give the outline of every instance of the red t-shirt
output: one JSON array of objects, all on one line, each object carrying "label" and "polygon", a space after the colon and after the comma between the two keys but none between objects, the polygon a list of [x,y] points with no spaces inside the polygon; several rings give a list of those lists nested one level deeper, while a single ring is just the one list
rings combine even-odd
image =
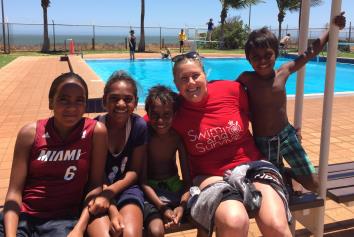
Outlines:
[{"label": "red t-shirt", "polygon": [[87,118],[83,118],[65,141],[58,135],[54,129],[53,118],[37,121],[36,133],[29,160],[28,172],[23,192],[23,201],[21,211],[25,212],[33,216],[41,218],[57,218],[78,216],[84,197],[84,192],[85,186],[88,180],[90,165],[93,132],[97,121]]},{"label": "red t-shirt", "polygon": [[216,81],[208,84],[208,97],[199,103],[193,103],[183,100],[181,105],[174,119],[173,126],[183,139],[188,151],[192,178],[198,175],[213,175],[222,176],[225,170],[234,168],[236,166],[250,161],[259,160],[263,158],[261,154],[256,147],[252,136],[249,130],[249,115],[247,95],[243,88],[238,82],[230,81]]}]

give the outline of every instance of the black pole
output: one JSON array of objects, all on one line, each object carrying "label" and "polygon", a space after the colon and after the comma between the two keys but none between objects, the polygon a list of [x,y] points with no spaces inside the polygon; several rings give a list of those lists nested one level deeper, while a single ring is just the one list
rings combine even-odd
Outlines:
[{"label": "black pole", "polygon": [[251,4],[249,7],[249,16],[248,23],[249,29],[251,29],[251,25],[250,27],[251,21]]},{"label": "black pole", "polygon": [[54,49],[54,53],[56,50],[55,36],[55,27],[54,20],[52,20],[53,25],[52,23],[53,29],[53,37]]},{"label": "black pole", "polygon": [[11,49],[9,48],[11,47],[10,44],[10,35],[9,28],[9,24],[7,21],[6,25],[7,23],[7,40],[8,44],[7,45],[8,49],[6,53],[9,54],[10,54]]},{"label": "black pole", "polygon": [[93,25],[93,32],[92,45],[92,50],[95,50],[95,25]]},{"label": "black pole", "polygon": [[5,28],[4,13],[4,11],[3,0],[1,0],[2,17],[2,23],[3,37],[3,41],[4,53],[6,53],[6,41]]},{"label": "black pole", "polygon": [[160,28],[160,51],[162,48],[162,39],[161,30],[161,26]]},{"label": "black pole", "polygon": [[[349,28],[349,33],[348,42],[351,43],[351,31],[352,25],[351,27],[351,23],[350,21]],[[350,46],[349,47],[350,49]]]}]

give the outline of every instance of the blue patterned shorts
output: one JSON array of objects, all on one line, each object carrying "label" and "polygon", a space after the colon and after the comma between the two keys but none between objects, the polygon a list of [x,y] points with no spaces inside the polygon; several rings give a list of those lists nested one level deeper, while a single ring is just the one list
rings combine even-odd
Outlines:
[{"label": "blue patterned shorts", "polygon": [[289,123],[278,135],[271,137],[255,137],[255,141],[262,154],[282,172],[284,167],[283,158],[287,161],[291,168],[291,172],[296,176],[310,175],[315,173],[315,169],[308,156],[303,148],[300,143],[297,137],[295,128]]}]

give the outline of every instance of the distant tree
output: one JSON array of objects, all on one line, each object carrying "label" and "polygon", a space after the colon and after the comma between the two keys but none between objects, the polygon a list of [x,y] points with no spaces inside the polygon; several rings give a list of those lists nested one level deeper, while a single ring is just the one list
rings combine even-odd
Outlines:
[{"label": "distant tree", "polygon": [[41,0],[41,5],[43,9],[43,43],[41,51],[46,53],[49,52],[50,43],[48,33],[48,26],[47,13],[47,9],[50,5],[50,0]]},{"label": "distant tree", "polygon": [[[244,45],[247,39],[249,30],[249,27],[243,23],[243,22],[239,16],[235,17],[226,19],[223,27],[224,47],[224,48],[229,49],[235,49],[242,48]],[[213,33],[213,37],[215,37],[215,39],[220,40],[221,36],[221,24],[214,29]]]},{"label": "distant tree", "polygon": [[[290,10],[289,11],[291,12],[296,11],[300,11],[299,18],[299,27],[300,27],[301,7],[302,1],[298,0],[276,0],[279,12],[278,13],[278,37],[279,41],[281,37],[282,24],[286,15],[286,11]],[[310,2],[310,6],[313,7],[313,6],[317,6],[323,3],[323,1],[321,0],[311,0]]]},{"label": "distant tree", "polygon": [[141,13],[140,30],[140,39],[138,49],[139,52],[144,52],[145,50],[145,39],[144,24],[145,8],[145,0],[141,0]]},{"label": "distant tree", "polygon": [[261,0],[220,0],[222,7],[221,13],[220,16],[221,29],[220,30],[220,44],[221,48],[224,48],[224,27],[225,21],[227,17],[228,11],[230,8],[239,9],[248,7],[252,5],[255,5],[261,2],[264,2]]}]

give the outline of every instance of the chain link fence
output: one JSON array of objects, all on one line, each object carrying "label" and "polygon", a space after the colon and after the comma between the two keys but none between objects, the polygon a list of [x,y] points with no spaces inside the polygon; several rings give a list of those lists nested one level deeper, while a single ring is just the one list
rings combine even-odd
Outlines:
[{"label": "chain link fence", "polygon": [[[108,25],[85,25],[55,24],[53,20],[48,26],[48,34],[50,42],[50,51],[68,51],[68,39],[74,40],[76,50],[113,50],[122,51],[127,49],[127,38],[130,30],[134,30],[139,44],[140,39],[140,27]],[[40,51],[43,43],[43,24],[9,23],[5,23],[5,36],[1,34],[0,43],[0,51],[4,51],[4,46],[7,52],[20,51]],[[145,47],[146,51],[158,51],[165,47],[174,48],[179,48],[178,35],[182,28],[152,27],[144,27],[145,37]],[[198,40],[200,35],[206,34],[207,28],[184,28],[187,35],[187,47],[191,45],[194,40]],[[287,28],[282,30],[281,35],[285,36],[288,32],[291,36],[291,42],[290,47],[296,49],[298,44],[298,40],[299,30],[295,28]],[[354,27],[349,27],[340,31],[339,38],[341,42],[353,43],[354,41],[352,34]],[[309,28],[309,40],[319,37],[326,28]],[[278,35],[278,29],[271,29],[274,34]]]},{"label": "chain link fence", "polygon": [[[48,33],[51,51],[66,51],[68,47],[68,40],[74,40],[76,49],[81,50],[127,50],[127,40],[130,30],[134,30],[139,44],[140,40],[140,27],[107,25],[79,25],[57,24],[53,23],[48,25]],[[2,36],[0,40],[1,43],[0,50],[4,52],[4,44],[8,51],[40,51],[43,43],[43,24],[9,23],[5,23],[5,37]],[[166,47],[175,48],[179,47],[178,36],[181,28],[151,27],[144,27],[146,51],[155,51]],[[199,33],[205,33],[208,29],[188,28],[184,28],[188,40],[194,40],[198,38]],[[3,44],[4,37],[6,43]]]}]

